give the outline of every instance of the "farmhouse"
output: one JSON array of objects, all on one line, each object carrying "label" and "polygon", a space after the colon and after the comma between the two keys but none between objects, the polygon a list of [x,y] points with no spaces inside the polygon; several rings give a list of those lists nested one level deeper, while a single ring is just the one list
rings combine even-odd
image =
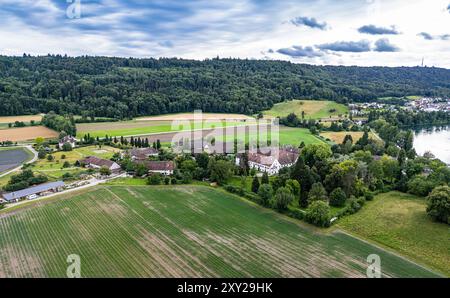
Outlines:
[{"label": "farmhouse", "polygon": [[123,157],[126,155],[131,156],[129,157],[133,160],[146,160],[151,156],[158,156],[158,150],[151,147],[147,147],[149,148],[134,148],[125,152],[122,156]]},{"label": "farmhouse", "polygon": [[39,196],[57,192],[62,190],[65,185],[63,181],[56,181],[58,182],[53,182],[42,184],[25,189],[13,192],[2,194],[5,201],[10,203],[12,202],[16,202],[23,199],[33,199]]},{"label": "farmhouse", "polygon": [[94,156],[90,156],[80,161],[83,164],[87,167],[97,169],[104,167],[108,168],[112,172],[116,172],[120,170],[121,169],[120,165],[113,161],[99,158]]},{"label": "farmhouse", "polygon": [[148,169],[149,173],[159,173],[168,176],[168,175],[172,175],[174,170],[175,166],[173,161],[156,161],[140,160],[142,161],[137,161],[138,164],[142,164]]},{"label": "farmhouse", "polygon": [[[261,149],[256,152],[249,152],[248,157],[248,161],[249,167],[258,170],[256,171],[266,172],[270,175],[278,174],[281,169],[288,167],[293,166],[297,160],[299,156],[298,150],[294,148],[280,148],[282,149],[274,148],[266,149]],[[236,157],[236,164],[240,165],[241,161],[241,157]]]},{"label": "farmhouse", "polygon": [[77,139],[71,136],[66,136],[61,139],[60,138],[58,145],[59,143],[59,148],[62,148],[64,144],[69,143],[73,149],[74,147],[75,149],[76,145]]}]

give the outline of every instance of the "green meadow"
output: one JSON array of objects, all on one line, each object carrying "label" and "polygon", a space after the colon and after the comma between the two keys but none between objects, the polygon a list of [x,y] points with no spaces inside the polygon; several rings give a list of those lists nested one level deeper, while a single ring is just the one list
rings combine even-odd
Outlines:
[{"label": "green meadow", "polygon": [[338,223],[339,227],[353,234],[393,250],[414,260],[450,276],[450,226],[440,223],[434,222],[426,215],[426,199],[399,192],[391,192],[376,196],[373,201],[367,202],[365,206],[357,213],[353,215],[345,217]]}]

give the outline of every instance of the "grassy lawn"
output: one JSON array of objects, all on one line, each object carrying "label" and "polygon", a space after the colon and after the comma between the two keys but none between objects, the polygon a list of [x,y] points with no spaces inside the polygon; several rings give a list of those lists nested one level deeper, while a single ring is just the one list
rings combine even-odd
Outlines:
[{"label": "grassy lawn", "polygon": [[[79,172],[84,171],[84,169],[73,167],[73,165],[76,161],[84,158],[88,156],[95,156],[106,159],[109,159],[113,156],[114,152],[118,152],[121,150],[108,146],[102,146],[101,148],[97,146],[89,146],[85,147],[80,147],[76,148],[72,151],[62,152],[57,152],[52,154],[54,158],[53,162],[46,159],[41,159],[37,161],[34,165],[33,170],[42,174],[49,176],[49,178],[57,179],[61,178],[64,174],[68,172],[72,174],[75,174]],[[61,168],[66,160],[72,165],[68,168]],[[62,155],[66,155],[66,159],[62,159]]]},{"label": "grassy lawn", "polygon": [[88,133],[93,137],[118,136],[116,137],[125,136],[133,136],[149,134],[163,133],[189,130],[194,129],[201,129],[246,125],[245,121],[238,120],[226,121],[208,120],[203,122],[203,127],[200,122],[187,121],[186,123],[179,123],[183,126],[178,126],[172,130],[172,121],[160,120],[162,121],[151,121],[131,120],[133,121],[109,122],[97,123],[77,124],[77,137],[81,138]]},{"label": "grassy lawn", "polygon": [[379,195],[372,201],[367,203],[362,210],[355,214],[344,218],[338,223],[339,227],[353,234],[390,248],[420,263],[440,271],[450,277],[450,226],[432,221],[427,216],[425,211],[426,205],[425,199],[397,192],[391,192]]},{"label": "grassy lawn", "polygon": [[376,253],[383,259],[383,276],[434,276],[431,272],[410,262],[342,233],[323,234],[315,229],[300,224],[279,214],[260,207],[220,190],[199,186],[160,186],[156,187],[119,185],[115,186],[98,186],[87,191],[71,195],[65,199],[54,199],[11,212],[0,212],[0,277],[65,277],[67,268],[67,255],[78,254],[82,261],[82,277],[299,277],[365,277],[367,265],[366,259],[369,254]]},{"label": "grassy lawn", "polygon": [[305,118],[312,118],[316,119],[334,117],[348,113],[348,109],[345,105],[341,104],[331,101],[309,100],[295,100],[279,103],[274,105],[272,109],[262,113],[268,117],[284,117],[291,113],[295,113],[297,116],[301,117],[303,110],[305,113]]}]

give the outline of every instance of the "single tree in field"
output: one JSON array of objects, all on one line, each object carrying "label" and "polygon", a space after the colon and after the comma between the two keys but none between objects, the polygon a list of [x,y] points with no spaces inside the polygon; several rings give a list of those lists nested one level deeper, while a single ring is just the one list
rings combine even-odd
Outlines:
[{"label": "single tree in field", "polygon": [[434,219],[434,220],[450,224],[450,187],[446,185],[444,186],[438,186],[428,195],[427,200],[427,211],[428,215]]},{"label": "single tree in field", "polygon": [[255,175],[252,182],[252,192],[257,193],[259,189],[260,185],[260,183],[258,177]]},{"label": "single tree in field", "polygon": [[305,220],[310,223],[320,227],[326,227],[330,225],[330,208],[326,202],[320,201],[314,201],[308,208],[305,215]]}]

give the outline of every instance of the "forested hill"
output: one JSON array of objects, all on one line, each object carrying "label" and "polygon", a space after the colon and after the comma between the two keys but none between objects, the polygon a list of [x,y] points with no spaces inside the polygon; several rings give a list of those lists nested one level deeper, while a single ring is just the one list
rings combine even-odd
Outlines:
[{"label": "forested hill", "polygon": [[288,99],[328,99],[341,102],[374,100],[379,97],[394,96],[417,95],[450,96],[450,70],[437,68],[427,68],[345,67],[317,66],[277,61],[226,59],[216,59],[201,61],[174,59],[133,59],[105,57],[80,57],[74,58],[59,56],[32,57],[24,55],[24,57],[12,57],[0,56],[0,115],[14,115],[53,111],[60,114],[70,113],[122,118],[134,116],[180,112],[198,109],[209,112],[230,112],[250,114],[269,108],[275,103]]}]

